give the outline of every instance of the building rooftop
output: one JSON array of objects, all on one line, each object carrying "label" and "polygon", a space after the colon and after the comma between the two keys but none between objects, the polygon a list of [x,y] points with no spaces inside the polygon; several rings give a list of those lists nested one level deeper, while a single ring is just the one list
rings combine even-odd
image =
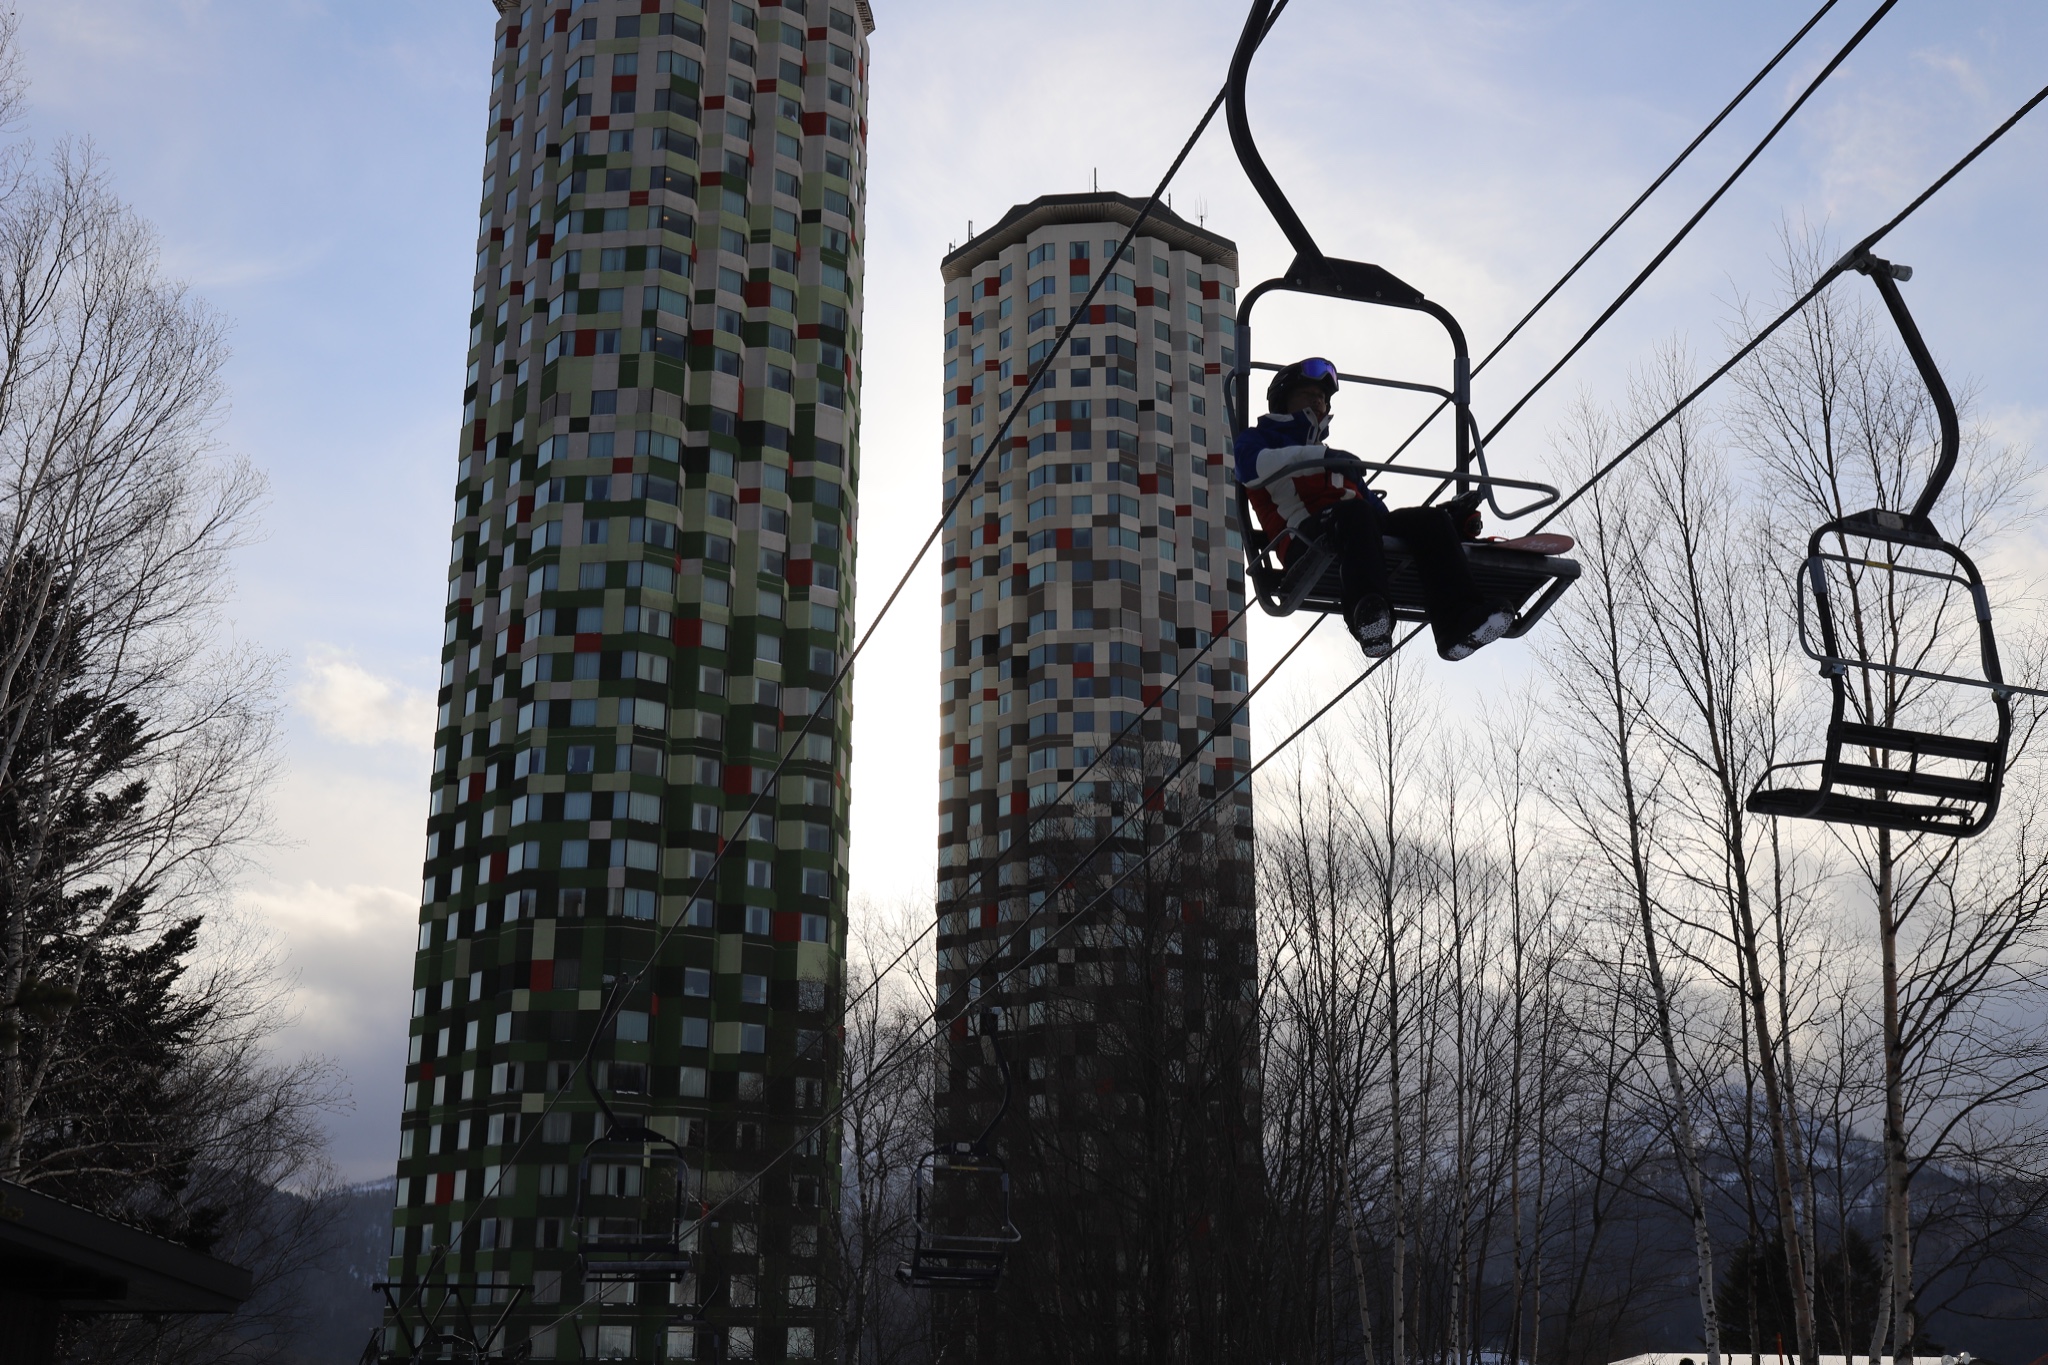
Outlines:
[{"label": "building rooftop", "polygon": [[[1023,241],[1040,228],[1061,224],[1115,221],[1130,224],[1144,207],[1144,201],[1109,190],[1074,194],[1045,195],[1010,209],[994,227],[977,235],[948,254],[941,263],[945,280],[962,278],[989,256]],[[1162,204],[1147,214],[1145,231],[1174,248],[1202,256],[1203,260],[1236,270],[1237,260],[1234,241],[1187,221]]]}]

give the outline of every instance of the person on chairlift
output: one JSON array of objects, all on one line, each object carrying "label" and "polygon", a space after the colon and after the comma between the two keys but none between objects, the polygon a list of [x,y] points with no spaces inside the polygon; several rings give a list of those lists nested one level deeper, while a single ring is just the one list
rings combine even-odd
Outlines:
[{"label": "person on chairlift", "polygon": [[[1384,658],[1392,652],[1393,615],[1382,536],[1394,536],[1405,544],[1414,561],[1439,655],[1446,660],[1462,660],[1503,635],[1515,621],[1513,607],[1480,595],[1461,547],[1461,539],[1476,539],[1482,527],[1476,490],[1446,504],[1389,509],[1383,496],[1354,475],[1320,468],[1283,478],[1290,466],[1348,454],[1327,445],[1331,406],[1338,387],[1336,369],[1327,359],[1309,358],[1278,370],[1267,391],[1268,413],[1239,437],[1234,450],[1236,473],[1265,532],[1276,539],[1285,531],[1331,541],[1339,568],[1344,620],[1368,658]],[[1295,538],[1282,552],[1290,560],[1302,547]]]}]

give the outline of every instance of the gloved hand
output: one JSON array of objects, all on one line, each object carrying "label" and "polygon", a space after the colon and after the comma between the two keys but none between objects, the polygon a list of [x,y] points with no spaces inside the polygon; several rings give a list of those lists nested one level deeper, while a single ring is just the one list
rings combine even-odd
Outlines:
[{"label": "gloved hand", "polygon": [[1480,509],[1486,495],[1483,489],[1474,489],[1442,505],[1462,540],[1477,540],[1485,527]]}]

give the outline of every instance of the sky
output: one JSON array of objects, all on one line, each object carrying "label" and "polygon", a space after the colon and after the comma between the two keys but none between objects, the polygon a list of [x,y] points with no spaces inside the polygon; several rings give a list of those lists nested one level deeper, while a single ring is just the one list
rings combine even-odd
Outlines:
[{"label": "sky", "polygon": [[[277,1054],[329,1058],[347,1091],[329,1126],[334,1167],[348,1180],[388,1174],[395,1153],[494,11],[488,0],[35,0],[20,10],[33,142],[89,141],[116,189],[160,231],[164,263],[232,324],[231,411],[221,439],[269,477],[262,538],[237,561],[232,628],[279,659],[288,679],[284,772],[271,797],[279,839],[238,889],[232,914],[262,929],[295,991]],[[1625,0],[1293,0],[1254,70],[1250,115],[1265,155],[1327,253],[1381,263],[1456,313],[1482,353],[1805,20],[1809,7],[1744,0],[1685,6]],[[1243,13],[1240,2],[873,0],[858,625],[904,573],[939,507],[941,256],[1017,202],[1091,185],[1145,195],[1219,87]],[[1819,229],[1846,243],[1877,225],[2048,80],[2048,8],[2023,0],[1903,0],[1639,294],[1491,448],[1497,470],[1544,478],[1568,406],[1620,399],[1632,368],[1675,339],[1707,369],[1728,351],[1735,307],[1776,297],[1782,234]],[[2039,448],[2048,436],[2048,252],[2048,111],[2018,129],[1889,240],[1886,253],[1917,268],[1908,297],[1943,366],[1997,438]],[[929,901],[936,839],[938,575],[927,560],[859,663],[854,698],[852,889],[857,902]],[[1538,376],[1745,153],[1876,5],[1844,1],[1474,386],[1482,421]],[[1274,304],[1262,317],[1261,347],[1330,354],[1342,367],[1436,379],[1442,345],[1405,322],[1351,306]],[[1245,280],[1279,273],[1290,253],[1238,169],[1219,117],[1171,187],[1174,209],[1237,241]],[[1355,672],[1356,654],[1336,638],[1312,641],[1254,712],[1254,755]],[[1527,669],[1526,648],[1509,643],[1452,672],[1428,660],[1446,718],[1485,717],[1487,699]],[[1339,405],[1338,438],[1360,452],[1419,413]],[[1252,674],[1261,673],[1304,623],[1253,619]]]}]

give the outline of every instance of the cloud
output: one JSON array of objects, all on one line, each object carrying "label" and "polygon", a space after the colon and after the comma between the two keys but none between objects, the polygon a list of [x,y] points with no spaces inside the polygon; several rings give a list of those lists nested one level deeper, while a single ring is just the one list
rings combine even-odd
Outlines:
[{"label": "cloud", "polygon": [[277,947],[293,985],[290,1024],[270,1040],[271,1052],[282,1060],[311,1053],[337,1063],[346,1084],[345,1105],[329,1117],[330,1157],[348,1179],[370,1178],[390,1173],[392,1135],[397,1128],[417,916],[417,896],[397,887],[360,883],[332,884],[304,879],[255,888],[241,895],[238,908]]},{"label": "cloud", "polygon": [[293,696],[323,735],[347,744],[366,746],[395,745],[422,749],[431,741],[434,699],[429,692],[403,687],[368,670],[344,654],[322,647],[316,649]]}]

